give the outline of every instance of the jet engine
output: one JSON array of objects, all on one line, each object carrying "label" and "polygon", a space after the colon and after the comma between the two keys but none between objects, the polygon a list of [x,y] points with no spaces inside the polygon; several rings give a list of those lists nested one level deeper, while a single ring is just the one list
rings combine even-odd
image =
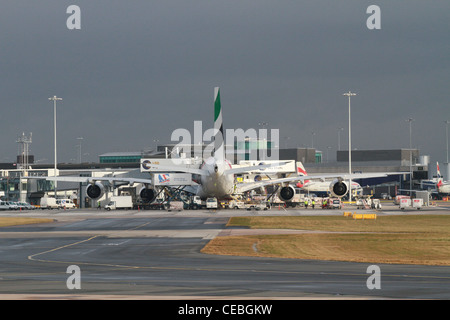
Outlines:
[{"label": "jet engine", "polygon": [[285,186],[280,189],[278,193],[278,197],[283,201],[288,201],[292,200],[295,194],[295,189],[291,186]]},{"label": "jet engine", "polygon": [[95,182],[94,184],[87,185],[86,192],[89,197],[90,198],[94,200],[98,199],[103,196],[104,192],[104,188],[103,184],[99,182]]},{"label": "jet engine", "polygon": [[153,202],[156,198],[157,194],[156,190],[152,188],[143,187],[139,192],[139,194],[141,198],[144,203],[149,203]]},{"label": "jet engine", "polygon": [[332,182],[331,183],[329,188],[330,190],[331,195],[337,197],[341,197],[347,194],[348,190],[349,190],[348,183],[344,181],[336,179]]}]

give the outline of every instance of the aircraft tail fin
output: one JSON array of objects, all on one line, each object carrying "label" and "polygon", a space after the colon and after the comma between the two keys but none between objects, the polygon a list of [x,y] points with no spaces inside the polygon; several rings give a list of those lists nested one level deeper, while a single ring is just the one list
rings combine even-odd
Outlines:
[{"label": "aircraft tail fin", "polygon": [[[302,162],[297,161],[296,164],[297,175],[300,176],[308,176],[307,172],[302,163]],[[295,185],[299,188],[303,187],[306,183],[310,182],[310,180],[302,180],[304,181],[300,181]]]},{"label": "aircraft tail fin", "polygon": [[437,161],[437,176],[438,180],[437,185],[438,188],[442,186],[443,184],[443,178],[440,172],[439,164]]},{"label": "aircraft tail fin", "polygon": [[214,90],[214,157],[217,162],[224,161],[225,157],[224,140],[223,130],[222,111],[220,99],[220,91],[219,87],[215,87]]},{"label": "aircraft tail fin", "polygon": [[306,176],[308,175],[305,168],[304,167],[302,163],[303,162],[297,161],[296,164],[297,171],[297,175],[302,176]]}]

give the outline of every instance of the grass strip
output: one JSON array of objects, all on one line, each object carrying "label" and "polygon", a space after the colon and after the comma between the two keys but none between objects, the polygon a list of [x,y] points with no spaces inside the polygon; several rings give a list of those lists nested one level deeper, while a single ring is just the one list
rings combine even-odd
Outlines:
[{"label": "grass strip", "polygon": [[[225,255],[270,257],[304,259],[380,263],[435,265],[450,265],[450,215],[425,215],[423,216],[382,216],[376,220],[356,221],[350,218],[336,217],[238,217],[230,219],[228,226],[246,226],[250,228],[288,229],[329,231],[334,233],[319,234],[273,235],[241,236],[217,237],[209,242],[202,250],[203,253]],[[340,232],[355,232],[349,234]]]},{"label": "grass strip", "polygon": [[50,223],[55,221],[52,219],[40,218],[20,217],[0,217],[0,227],[14,226],[21,225],[33,224],[44,223]]}]

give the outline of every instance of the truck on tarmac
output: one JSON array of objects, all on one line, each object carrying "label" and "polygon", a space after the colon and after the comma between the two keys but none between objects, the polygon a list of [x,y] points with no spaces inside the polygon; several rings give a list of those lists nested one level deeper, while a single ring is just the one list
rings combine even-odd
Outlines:
[{"label": "truck on tarmac", "polygon": [[105,207],[106,210],[111,211],[109,210],[126,209],[133,209],[132,196],[114,196],[112,197],[111,197],[109,202]]},{"label": "truck on tarmac", "polygon": [[328,208],[331,209],[342,209],[342,203],[340,198],[335,197],[331,198],[331,196],[328,201]]},{"label": "truck on tarmac", "polygon": [[201,200],[200,196],[190,196],[187,200],[184,205],[184,209],[196,210],[206,208],[206,202],[202,200]]},{"label": "truck on tarmac", "polygon": [[59,204],[57,203],[55,198],[46,197],[42,197],[44,198],[41,198],[40,205],[41,209],[57,209],[59,208]]},{"label": "truck on tarmac", "polygon": [[245,203],[243,201],[235,200],[230,200],[230,201],[226,203],[225,207],[231,209],[242,209],[246,208]]},{"label": "truck on tarmac", "polygon": [[256,211],[263,210],[268,210],[268,206],[266,202],[262,201],[256,202],[258,201],[252,201],[254,202],[246,203],[245,206],[248,211],[253,210],[258,210]]},{"label": "truck on tarmac", "polygon": [[208,198],[206,201],[206,205],[207,209],[218,209],[218,202],[216,198]]}]

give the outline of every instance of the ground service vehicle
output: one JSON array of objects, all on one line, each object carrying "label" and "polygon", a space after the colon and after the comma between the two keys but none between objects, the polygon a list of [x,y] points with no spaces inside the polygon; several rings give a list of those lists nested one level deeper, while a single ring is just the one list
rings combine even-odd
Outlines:
[{"label": "ground service vehicle", "polygon": [[330,198],[328,201],[328,208],[333,209],[342,209],[342,204],[340,198]]},{"label": "ground service vehicle", "polygon": [[374,209],[381,209],[381,204],[380,199],[372,199],[371,208]]},{"label": "ground service vehicle", "polygon": [[412,199],[412,207],[418,209],[416,210],[420,210],[422,208],[423,204],[423,199],[419,198],[416,198]]},{"label": "ground service vehicle", "polygon": [[207,209],[217,209],[218,207],[218,203],[216,198],[208,198],[206,201],[206,205]]},{"label": "ground service vehicle", "polygon": [[184,205],[184,209],[198,210],[199,209],[206,208],[206,202],[201,200],[200,196],[190,196],[188,200]]},{"label": "ground service vehicle", "polygon": [[[410,199],[410,196],[402,195],[397,195],[394,199],[394,204],[399,205],[401,204],[401,200],[404,199]],[[408,201],[404,202],[405,203]]]},{"label": "ground service vehicle", "polygon": [[75,208],[75,205],[73,201],[69,199],[57,199],[56,202],[59,208],[62,209],[71,209]]},{"label": "ground service vehicle", "polygon": [[17,202],[17,204],[19,207],[19,209],[24,210],[34,210],[35,208],[35,207],[28,203],[24,202]]},{"label": "ground service vehicle", "polygon": [[182,211],[184,208],[184,203],[181,201],[172,201],[165,203],[165,205],[164,206],[166,210],[170,212],[171,211]]},{"label": "ground service vehicle", "polygon": [[41,209],[58,209],[58,205],[55,198],[43,197],[41,200],[40,205]]},{"label": "ground service vehicle", "polygon": [[133,208],[132,197],[130,196],[114,196],[110,198],[110,201],[105,207],[106,210],[127,209],[131,209]]},{"label": "ground service vehicle", "polygon": [[411,199],[407,198],[401,198],[399,203],[400,209],[404,210],[405,208],[410,207],[411,207]]},{"label": "ground service vehicle", "polygon": [[240,201],[232,200],[228,202],[227,207],[230,209],[241,209],[245,208],[245,203],[242,201]]},{"label": "ground service vehicle", "polygon": [[256,203],[251,203],[245,204],[247,210],[251,210],[253,209],[258,211],[261,210],[267,210],[267,204],[263,202],[254,202]]},{"label": "ground service vehicle", "polygon": [[9,204],[5,201],[0,201],[0,210],[8,210],[10,209]]}]

